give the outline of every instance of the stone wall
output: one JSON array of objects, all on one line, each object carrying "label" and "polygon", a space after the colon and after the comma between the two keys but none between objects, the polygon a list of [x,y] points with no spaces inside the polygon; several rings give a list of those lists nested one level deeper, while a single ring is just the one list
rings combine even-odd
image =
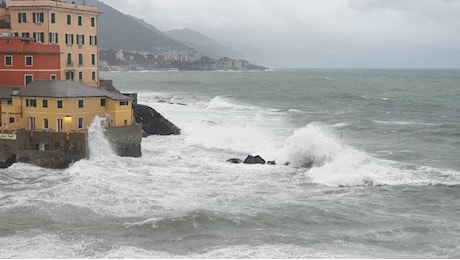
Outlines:
[{"label": "stone wall", "polygon": [[142,156],[141,148],[142,134],[141,125],[135,125],[128,127],[106,128],[105,134],[115,151],[117,155],[124,157],[138,157]]}]

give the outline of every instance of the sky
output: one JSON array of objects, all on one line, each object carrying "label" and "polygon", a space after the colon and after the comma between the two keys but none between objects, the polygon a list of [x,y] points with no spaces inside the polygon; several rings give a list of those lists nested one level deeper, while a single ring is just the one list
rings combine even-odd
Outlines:
[{"label": "sky", "polygon": [[368,67],[385,68],[460,68],[460,0],[105,0],[104,2],[122,12],[142,19],[163,31],[187,28],[197,31],[222,44],[241,52],[243,56],[253,62],[272,67],[341,67],[364,68]]}]

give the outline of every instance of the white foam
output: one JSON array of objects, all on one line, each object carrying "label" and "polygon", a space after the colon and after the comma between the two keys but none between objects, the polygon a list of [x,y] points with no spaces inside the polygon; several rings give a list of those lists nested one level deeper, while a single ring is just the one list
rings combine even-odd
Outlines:
[{"label": "white foam", "polygon": [[109,156],[114,157],[115,153],[112,146],[104,134],[105,130],[105,126],[106,118],[102,117],[96,116],[88,129],[88,137],[89,155],[91,159],[103,158]]}]

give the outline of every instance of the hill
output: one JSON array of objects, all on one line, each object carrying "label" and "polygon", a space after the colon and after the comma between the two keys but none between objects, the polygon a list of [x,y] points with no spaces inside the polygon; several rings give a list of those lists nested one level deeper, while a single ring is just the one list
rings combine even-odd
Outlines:
[{"label": "hill", "polygon": [[86,0],[87,5],[97,6],[102,13],[99,17],[99,45],[101,49],[118,49],[142,51],[148,52],[171,51],[193,51],[193,49],[171,38],[157,29],[155,27],[144,22],[144,26],[138,26],[142,24],[139,20],[124,14],[113,8],[97,0]]},{"label": "hill", "polygon": [[222,45],[218,43],[204,35],[189,28],[168,31],[164,32],[173,39],[178,41],[196,50],[204,56],[208,56],[213,58],[230,57],[241,57],[241,54]]}]

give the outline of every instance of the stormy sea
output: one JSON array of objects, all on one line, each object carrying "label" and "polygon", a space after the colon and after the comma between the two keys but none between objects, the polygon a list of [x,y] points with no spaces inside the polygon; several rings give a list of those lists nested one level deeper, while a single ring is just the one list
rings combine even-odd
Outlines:
[{"label": "stormy sea", "polygon": [[[151,106],[183,130],[179,136],[150,136],[142,140],[142,158],[122,158],[115,156],[98,123],[90,127],[90,158],[76,162],[66,170],[51,170],[20,163],[0,171],[0,258],[460,258],[460,70],[279,69],[261,72],[216,71],[212,72],[153,71],[131,72],[103,72],[101,77],[114,80],[114,85],[123,92],[138,92],[138,103]],[[276,165],[233,164],[226,161],[231,158],[243,159],[248,155],[259,155],[266,160],[276,161]]]}]

